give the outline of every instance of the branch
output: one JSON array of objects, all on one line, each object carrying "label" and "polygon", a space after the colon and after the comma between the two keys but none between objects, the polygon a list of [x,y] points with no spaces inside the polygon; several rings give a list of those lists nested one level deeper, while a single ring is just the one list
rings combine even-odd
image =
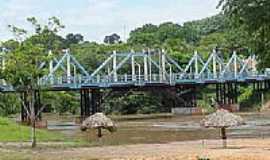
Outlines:
[{"label": "branch", "polygon": [[26,111],[28,116],[31,116],[30,111],[29,109],[28,111],[28,108],[24,102],[24,100],[22,100],[22,99],[19,95],[19,98],[23,105],[23,107]]},{"label": "branch", "polygon": [[39,110],[35,117],[35,119],[38,117],[45,108],[47,104],[44,104]]}]

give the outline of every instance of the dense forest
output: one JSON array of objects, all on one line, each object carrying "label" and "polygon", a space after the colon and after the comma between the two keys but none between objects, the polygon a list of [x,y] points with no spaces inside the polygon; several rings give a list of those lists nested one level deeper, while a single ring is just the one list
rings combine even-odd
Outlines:
[{"label": "dense forest", "polygon": [[[19,39],[20,35],[13,39],[2,42],[2,47],[11,50],[15,50],[19,47],[19,43],[23,43],[41,47],[40,51],[46,53],[51,49],[56,55],[61,53],[62,49],[69,48],[73,54],[90,73],[105,60],[105,58],[115,50],[119,52],[133,50],[139,51],[150,48],[161,49],[165,49],[168,54],[181,63],[187,63],[191,55],[196,50],[206,58],[213,48],[217,49],[222,53],[224,57],[228,57],[234,50],[243,56],[247,56],[252,53],[256,53],[260,59],[260,66],[268,67],[270,63],[267,63],[270,56],[269,50],[270,40],[270,36],[269,19],[270,11],[268,2],[261,0],[250,2],[246,0],[222,0],[219,5],[222,9],[221,13],[217,15],[203,19],[179,24],[172,22],[166,22],[159,25],[147,24],[135,29],[130,32],[127,42],[122,41],[120,36],[116,33],[104,37],[104,43],[91,42],[84,40],[82,33],[71,33],[61,37],[58,33],[58,30],[65,29],[58,18],[54,17],[50,18],[58,27],[50,30],[48,26],[41,26],[35,17],[26,19],[34,26],[36,33],[30,37]],[[170,111],[171,104],[167,103],[170,98],[166,93],[136,92],[131,92],[124,95],[116,95],[111,97],[104,102],[103,107],[107,113],[122,114],[151,113],[164,112]],[[42,101],[48,104],[46,111],[61,113],[69,112],[74,114],[78,113],[79,107],[79,97],[78,93],[72,92],[63,92],[53,93],[47,92],[42,94]],[[20,104],[12,94],[6,95],[0,94],[0,114],[6,115],[16,113],[20,110]],[[241,93],[242,101],[246,104],[252,94],[248,88],[242,88]],[[12,25],[8,27],[15,33],[22,33],[26,31],[17,27]],[[204,95],[201,102],[204,106],[209,104],[208,97]]]}]

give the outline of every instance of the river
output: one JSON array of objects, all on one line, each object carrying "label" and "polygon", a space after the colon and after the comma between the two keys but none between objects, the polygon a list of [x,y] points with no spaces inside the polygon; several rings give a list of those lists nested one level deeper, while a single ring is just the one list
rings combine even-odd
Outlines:
[{"label": "river", "polygon": [[[117,132],[111,134],[107,131],[103,131],[103,136],[102,140],[103,144],[110,145],[127,144],[150,143],[165,143],[175,141],[204,140],[202,139],[215,139],[219,138],[219,130],[215,129],[207,129],[200,126],[200,120],[202,120],[204,116],[173,116],[169,118],[142,119],[140,120],[116,120],[117,128]],[[262,113],[238,113],[245,119],[246,125],[228,129],[228,138],[259,138],[270,137],[270,112],[264,112]],[[48,121],[48,129],[52,131],[59,132],[63,133],[66,137],[75,140],[79,140],[88,141],[92,143],[100,142],[96,136],[96,132],[92,130],[85,132],[81,132],[78,124],[77,126],[74,122],[65,120],[65,122],[59,121]]]}]

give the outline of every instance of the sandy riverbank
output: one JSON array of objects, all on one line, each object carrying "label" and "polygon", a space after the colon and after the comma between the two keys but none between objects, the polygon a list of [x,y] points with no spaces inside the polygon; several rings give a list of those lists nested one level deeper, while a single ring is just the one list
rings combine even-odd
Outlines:
[{"label": "sandy riverbank", "polygon": [[57,160],[71,160],[106,159],[114,159],[149,160],[171,160],[176,159],[183,160],[197,160],[199,156],[199,158],[208,158],[211,160],[270,160],[270,138],[266,139],[234,139],[228,141],[228,148],[226,149],[221,148],[221,140],[207,140],[180,142],[176,142],[161,144],[145,144],[131,145],[113,146],[81,148],[60,148],[56,147],[43,149],[45,148],[32,150],[28,149],[10,149],[12,148],[6,149],[2,146],[0,150],[0,159],[15,159],[11,157],[17,155],[18,159],[21,158],[25,159],[46,160],[52,159]]}]

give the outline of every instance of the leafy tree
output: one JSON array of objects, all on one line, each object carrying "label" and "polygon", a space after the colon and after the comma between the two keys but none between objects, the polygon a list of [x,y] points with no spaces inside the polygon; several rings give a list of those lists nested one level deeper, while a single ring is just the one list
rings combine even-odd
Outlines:
[{"label": "leafy tree", "polygon": [[128,42],[130,45],[140,45],[144,47],[154,47],[159,42],[157,38],[156,33],[158,31],[158,27],[155,25],[149,24],[145,24],[147,25],[143,25],[143,26],[132,31],[131,32],[129,37]]},{"label": "leafy tree", "polygon": [[[29,41],[34,45],[42,46],[46,51],[51,50],[55,53],[59,53],[64,46],[64,38],[60,37],[62,36],[57,35],[58,31],[64,28],[65,26],[61,24],[59,19],[55,17],[52,17],[48,19],[48,23],[46,25],[42,26],[38,22],[36,18],[34,17],[29,17],[31,18],[27,18],[27,21],[31,23],[35,29],[35,34],[27,38],[27,41]],[[15,26],[11,26],[9,27],[13,27]]]},{"label": "leafy tree", "polygon": [[84,41],[84,37],[80,34],[76,34],[70,33],[66,35],[65,42],[66,47],[68,47],[72,44],[77,44]]},{"label": "leafy tree", "polygon": [[104,41],[104,43],[109,44],[115,44],[120,43],[120,36],[118,34],[114,33],[114,34],[107,36],[105,36]]},{"label": "leafy tree", "polygon": [[160,25],[159,25],[157,33],[157,37],[160,43],[164,43],[166,40],[171,39],[182,39],[183,37],[183,36],[181,32],[182,27],[180,25],[172,23],[173,22],[166,22],[168,23],[164,23]]},{"label": "leafy tree", "polygon": [[15,26],[9,25],[9,27],[14,35],[19,44],[15,49],[10,51],[7,55],[6,60],[6,68],[2,71],[1,76],[6,80],[13,86],[16,91],[21,91],[26,93],[27,104],[22,100],[20,100],[24,107],[31,122],[32,130],[32,147],[36,147],[36,141],[35,124],[38,116],[45,106],[46,105],[42,106],[40,110],[36,114],[35,107],[36,100],[35,97],[35,92],[41,90],[38,82],[39,78],[46,74],[46,69],[39,67],[41,63],[49,60],[47,49],[53,46],[49,43],[44,44],[44,40],[49,40],[46,38],[53,39],[50,35],[56,34],[59,29],[63,27],[57,18],[53,17],[49,19],[48,25],[42,26],[40,25],[35,18],[28,18],[27,21],[31,23],[35,29],[35,33],[29,37],[27,37],[27,31],[19,28]]},{"label": "leafy tree", "polygon": [[220,0],[220,4],[218,5],[222,7],[224,13],[230,17],[235,26],[239,27],[243,27],[250,35],[250,39],[251,37],[254,45],[252,47],[255,52],[255,53],[259,54],[261,61],[261,66],[266,67],[270,67],[270,64],[268,63],[270,59],[270,53],[269,49],[270,45],[270,5],[269,1],[263,0],[255,0],[257,1],[249,0]]},{"label": "leafy tree", "polygon": [[199,51],[203,53],[211,52],[213,49],[214,48],[226,48],[228,43],[224,33],[213,33],[211,34],[210,34],[206,36],[202,37],[198,45],[199,45],[198,50]]}]

